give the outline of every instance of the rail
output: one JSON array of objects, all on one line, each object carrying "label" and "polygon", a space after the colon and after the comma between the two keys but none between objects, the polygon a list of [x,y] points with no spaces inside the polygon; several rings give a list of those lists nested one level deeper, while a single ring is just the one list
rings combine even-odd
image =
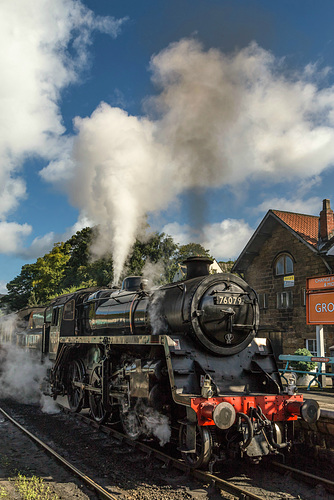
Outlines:
[{"label": "rail", "polygon": [[[322,386],[321,376],[326,375],[326,377],[334,377],[334,373],[326,373],[322,371],[322,364],[330,364],[334,365],[334,357],[322,357],[310,356],[288,355],[280,355],[279,358],[280,361],[285,361],[286,363],[285,367],[279,370],[283,378],[289,383],[285,375],[288,373],[304,374],[303,375],[307,374],[313,376],[309,383],[307,388],[308,392],[313,382],[316,382],[321,389]],[[293,362],[313,362],[317,363],[317,369],[314,371],[299,370],[295,369],[289,365]]]},{"label": "rail", "polygon": [[57,460],[64,466],[68,468],[72,473],[76,475],[87,485],[94,490],[98,497],[107,500],[117,500],[117,497],[113,495],[106,490],[92,479],[68,461],[27,429],[24,427],[4,410],[0,407],[0,411],[4,416],[8,420],[23,432],[32,440]]}]

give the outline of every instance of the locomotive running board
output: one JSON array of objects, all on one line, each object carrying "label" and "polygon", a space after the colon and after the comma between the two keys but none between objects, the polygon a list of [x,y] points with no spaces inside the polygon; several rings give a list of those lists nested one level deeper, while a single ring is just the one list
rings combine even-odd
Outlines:
[{"label": "locomotive running board", "polygon": [[60,337],[59,343],[70,344],[102,344],[106,345],[110,344],[117,345],[154,345],[159,344],[164,345],[167,343],[168,346],[174,347],[177,343],[170,337],[166,335],[128,335],[124,336],[80,336]]}]

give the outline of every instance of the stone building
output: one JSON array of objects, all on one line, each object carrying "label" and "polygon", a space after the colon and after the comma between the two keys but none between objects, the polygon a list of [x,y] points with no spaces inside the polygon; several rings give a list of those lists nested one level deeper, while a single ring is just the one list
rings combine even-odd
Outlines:
[{"label": "stone building", "polygon": [[[320,216],[314,216],[276,210],[269,210],[234,265],[232,271],[242,275],[258,294],[260,302],[260,335],[265,336],[271,339],[276,356],[281,353],[292,354],[297,348],[306,347],[310,350],[312,354],[317,352],[316,338],[316,327],[312,325],[306,325],[306,278],[319,275],[334,274],[334,217],[329,200],[324,200]],[[326,354],[329,355],[329,347],[334,344],[334,326],[324,325],[325,348]]]}]

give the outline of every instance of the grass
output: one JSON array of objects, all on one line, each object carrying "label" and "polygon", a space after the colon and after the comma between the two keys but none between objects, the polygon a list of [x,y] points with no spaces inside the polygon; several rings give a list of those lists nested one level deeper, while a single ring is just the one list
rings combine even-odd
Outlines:
[{"label": "grass", "polygon": [[8,494],[5,488],[1,487],[0,488],[0,498],[5,498],[9,495]]},{"label": "grass", "polygon": [[14,484],[16,489],[19,493],[23,500],[59,500],[59,497],[51,491],[50,487],[44,483],[43,479],[36,476],[28,477],[20,473],[19,472],[14,480]]},{"label": "grass", "polygon": [[[9,469],[11,476],[8,480],[12,483],[15,489],[19,494],[22,500],[59,500],[59,496],[51,491],[50,486],[45,483],[43,479],[35,475],[25,474],[14,468],[10,460],[5,456],[0,456],[0,463],[4,468]],[[10,499],[9,494],[5,487],[0,487],[0,499]]]}]

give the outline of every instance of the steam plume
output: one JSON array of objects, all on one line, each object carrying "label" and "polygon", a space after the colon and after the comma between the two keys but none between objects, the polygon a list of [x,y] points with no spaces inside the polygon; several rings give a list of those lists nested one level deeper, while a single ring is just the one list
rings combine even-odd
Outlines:
[{"label": "steam plume", "polygon": [[[171,45],[151,59],[152,79],[159,93],[145,101],[146,117],[129,116],[125,111],[102,103],[91,117],[76,119],[77,138],[74,151],[73,182],[69,184],[71,201],[101,226],[101,238],[93,250],[98,255],[111,250],[114,258],[116,282],[145,213],[163,210],[181,193],[187,190],[205,193],[208,187],[228,186],[232,187],[261,178],[276,181],[311,177],[319,174],[334,162],[334,151],[332,145],[334,137],[334,89],[324,87],[320,80],[326,76],[327,68],[321,73],[315,65],[308,65],[301,73],[286,77],[282,62],[254,43],[234,54],[226,55],[216,49],[205,51],[197,40],[186,39]],[[63,174],[59,171],[59,181]]]}]

